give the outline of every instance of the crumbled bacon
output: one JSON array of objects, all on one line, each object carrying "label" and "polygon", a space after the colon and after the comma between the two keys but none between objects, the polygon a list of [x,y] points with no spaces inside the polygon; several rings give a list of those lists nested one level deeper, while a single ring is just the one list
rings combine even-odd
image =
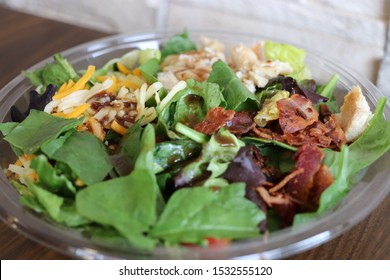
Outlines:
[{"label": "crumbled bacon", "polygon": [[332,113],[329,108],[326,104],[319,104],[319,119],[324,123],[328,121],[332,114]]},{"label": "crumbled bacon", "polygon": [[314,184],[312,190],[309,197],[309,202],[311,205],[318,206],[319,204],[320,197],[324,190],[328,188],[334,181],[334,178],[332,174],[326,165],[321,165],[319,170],[318,171],[314,176],[314,180],[313,178]]},{"label": "crumbled bacon", "polygon": [[225,126],[228,121],[231,121],[235,114],[234,110],[225,110],[224,108],[220,107],[216,107],[211,109],[210,109],[207,114],[205,120],[195,125],[194,129],[198,131],[207,135],[211,135],[215,133],[221,128]]},{"label": "crumbled bacon", "polygon": [[293,133],[302,130],[311,125],[318,120],[318,113],[312,105],[311,101],[303,96],[298,94],[294,94],[289,98],[282,99],[277,101],[277,105],[279,112],[279,122],[280,126],[284,133]]},{"label": "crumbled bacon", "polygon": [[274,209],[277,215],[281,217],[281,227],[284,227],[292,225],[293,219],[296,212],[296,203],[290,195],[283,193],[279,193],[271,195],[264,187],[257,187],[256,190],[261,199],[266,203],[268,207]]},{"label": "crumbled bacon", "polygon": [[255,111],[243,111],[241,112],[236,112],[234,116],[230,122],[228,122],[227,127],[230,132],[236,135],[241,135],[246,133],[253,129],[256,125],[253,119],[256,113]]},{"label": "crumbled bacon", "polygon": [[304,171],[296,176],[291,180],[288,183],[285,188],[285,191],[293,197],[303,203],[307,203],[309,199],[309,195],[313,186],[314,175],[318,172],[321,166],[324,155],[323,151],[318,146],[311,144],[304,144],[299,148],[294,156],[296,163],[294,170],[303,169]]},{"label": "crumbled bacon", "polygon": [[251,133],[256,137],[264,139],[272,140],[276,140],[280,142],[285,142],[283,136],[280,134],[275,132],[268,128],[256,127],[252,129]]},{"label": "crumbled bacon", "polygon": [[325,124],[319,121],[314,122],[313,124],[303,130],[293,133],[285,133],[284,138],[287,142],[289,144],[293,146],[300,146],[306,143],[312,143],[324,148],[331,148],[336,150],[340,150],[341,146],[346,143],[346,139],[344,133],[338,124],[336,119],[334,115],[331,115],[328,120]]},{"label": "crumbled bacon", "polygon": [[331,148],[335,148],[340,151],[342,145],[346,144],[347,140],[346,141],[346,136],[344,132],[340,126],[337,120],[335,115],[331,115],[325,125],[327,127],[328,131],[327,135],[332,139],[333,146],[331,146]]}]

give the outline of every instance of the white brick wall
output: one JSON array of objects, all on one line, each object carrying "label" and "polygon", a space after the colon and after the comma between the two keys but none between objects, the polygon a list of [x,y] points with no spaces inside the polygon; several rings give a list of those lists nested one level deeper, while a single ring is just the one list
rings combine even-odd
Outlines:
[{"label": "white brick wall", "polygon": [[[378,77],[378,85],[385,89],[390,88],[390,84],[385,77],[389,74],[382,73],[378,75],[378,69],[388,69],[388,57],[380,68],[381,60],[386,56],[386,37],[390,14],[390,0],[239,0],[148,0],[144,1],[132,0],[66,0],[0,0],[11,7],[55,19],[105,31],[114,32],[152,30],[156,28],[201,28],[224,29],[249,32],[300,45],[326,55],[344,63],[348,67],[376,82]],[[390,96],[390,90],[386,93]]]}]

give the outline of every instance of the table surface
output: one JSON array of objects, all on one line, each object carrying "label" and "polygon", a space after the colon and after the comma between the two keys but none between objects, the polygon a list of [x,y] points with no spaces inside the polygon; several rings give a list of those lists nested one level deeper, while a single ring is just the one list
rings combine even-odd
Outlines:
[{"label": "table surface", "polygon": [[[46,19],[13,11],[0,7],[0,55],[0,88],[2,87],[23,70],[55,53],[85,42],[103,37],[108,34]],[[357,225],[339,237],[311,250],[298,254],[289,258],[297,260],[316,259],[390,259],[390,196],[387,196],[373,213]],[[13,230],[4,223],[0,221],[0,259],[68,259],[71,258],[45,247],[27,238]]]}]

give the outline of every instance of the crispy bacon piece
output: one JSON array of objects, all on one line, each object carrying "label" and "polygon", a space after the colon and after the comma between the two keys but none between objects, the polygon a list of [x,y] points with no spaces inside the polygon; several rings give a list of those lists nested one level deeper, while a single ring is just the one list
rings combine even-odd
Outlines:
[{"label": "crispy bacon piece", "polygon": [[285,133],[284,138],[287,142],[289,144],[293,146],[300,146],[306,143],[312,143],[324,148],[331,148],[336,150],[340,150],[342,145],[346,143],[345,135],[343,131],[340,127],[334,115],[331,115],[328,120],[325,124],[321,122],[317,121],[308,127],[301,131],[293,133]]},{"label": "crispy bacon piece", "polygon": [[271,195],[264,187],[257,187],[256,190],[261,199],[266,203],[268,207],[274,209],[277,215],[281,217],[281,222],[280,227],[284,227],[292,225],[294,216],[296,213],[297,208],[297,204],[291,196],[287,194],[283,193],[279,193]]},{"label": "crispy bacon piece", "polygon": [[326,104],[319,104],[319,119],[324,123],[328,121],[332,114],[332,113],[329,108]]},{"label": "crispy bacon piece", "polygon": [[298,94],[294,94],[289,98],[282,99],[277,102],[277,106],[279,110],[279,122],[280,126],[284,133],[294,133],[298,131],[302,130],[311,125],[318,120],[318,113],[312,105],[311,101],[303,96]]},{"label": "crispy bacon piece", "polygon": [[280,142],[285,142],[285,140],[282,135],[275,132],[274,132],[268,128],[256,127],[254,128],[253,128],[251,132],[253,133],[255,137],[271,140],[276,140]]},{"label": "crispy bacon piece", "polygon": [[296,163],[294,170],[303,169],[304,171],[296,176],[291,180],[288,183],[285,188],[285,191],[293,197],[304,204],[308,203],[309,195],[314,184],[314,176],[319,170],[321,166],[324,155],[323,151],[318,146],[311,144],[304,144],[299,148],[294,156]]},{"label": "crispy bacon piece", "polygon": [[218,130],[224,126],[225,126],[228,121],[231,121],[235,114],[234,110],[225,110],[224,108],[220,107],[216,107],[211,109],[210,109],[206,116],[206,118],[201,122],[195,125],[194,129],[198,131],[207,135],[211,135],[218,131]]},{"label": "crispy bacon piece", "polygon": [[243,111],[241,112],[237,112],[232,119],[227,125],[227,129],[232,133],[236,135],[241,135],[246,133],[253,129],[256,125],[253,119],[256,113],[255,111]]},{"label": "crispy bacon piece", "polygon": [[337,150],[340,150],[342,145],[346,144],[347,140],[344,132],[340,126],[335,115],[331,115],[325,125],[327,127],[328,131],[327,135],[332,139],[332,143],[334,145],[330,147],[332,148],[337,148]]},{"label": "crispy bacon piece", "polygon": [[313,178],[314,184],[312,190],[309,197],[309,203],[314,206],[318,207],[321,194],[334,182],[334,178],[332,174],[326,165],[321,165],[319,170],[314,176],[314,180]]},{"label": "crispy bacon piece", "polygon": [[315,144],[321,147],[329,147],[331,143],[331,138],[326,135],[327,131],[325,125],[317,121],[310,126],[303,130],[293,133],[284,133],[284,137],[288,144],[295,146],[300,146],[306,143]]}]

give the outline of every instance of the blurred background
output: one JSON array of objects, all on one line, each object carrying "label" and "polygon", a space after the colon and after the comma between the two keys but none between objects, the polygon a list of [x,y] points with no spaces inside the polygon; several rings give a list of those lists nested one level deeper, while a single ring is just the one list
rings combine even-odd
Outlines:
[{"label": "blurred background", "polygon": [[337,60],[369,79],[379,87],[386,95],[390,97],[390,34],[389,30],[390,8],[390,0],[243,0],[239,1],[229,0],[96,0],[0,0],[0,4],[9,8],[97,30],[111,33],[151,31],[157,29],[202,29],[207,28],[251,32],[308,48]]}]

